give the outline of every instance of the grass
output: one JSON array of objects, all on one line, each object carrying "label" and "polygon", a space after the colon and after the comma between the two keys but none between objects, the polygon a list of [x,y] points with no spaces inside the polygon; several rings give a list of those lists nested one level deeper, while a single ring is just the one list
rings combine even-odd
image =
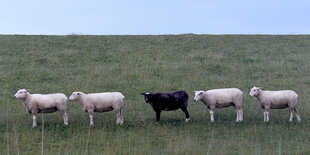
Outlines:
[{"label": "grass", "polygon": [[[76,102],[68,102],[69,127],[64,126],[62,118],[58,112],[44,115],[44,144],[43,150],[45,154],[202,154],[310,154],[310,131],[309,133],[310,122],[309,118],[310,110],[308,95],[310,91],[310,35],[288,36],[240,35],[190,35],[140,36],[25,36],[17,35],[7,36],[3,34],[0,38],[0,154],[40,154],[42,138],[42,115],[38,115],[38,128],[31,128],[33,118],[24,108],[19,100],[12,98],[17,90],[23,88],[30,89],[32,93],[48,93],[61,92],[69,96],[74,91],[82,91],[86,93],[110,91],[120,91],[125,95],[124,118],[124,126],[116,126],[116,117],[113,112],[105,113],[96,113],[94,117],[95,126],[89,128],[89,117]],[[255,99],[250,99],[247,94],[254,85],[270,90],[291,89],[299,93],[299,101],[297,108],[301,114],[302,122],[298,124],[295,116],[292,123],[288,122],[289,116],[288,109],[270,111],[270,123],[263,123],[263,113]],[[201,102],[193,103],[193,90],[203,90],[226,87],[238,87],[244,92],[243,110],[244,114],[244,123],[235,123],[236,114],[232,108],[220,109],[215,111],[215,122],[210,124],[210,117],[206,107]],[[185,123],[185,115],[181,110],[162,113],[161,123],[155,124],[155,114],[144,101],[141,92],[166,92],[175,90],[186,90],[190,96],[189,103],[189,113],[192,119],[192,123]]]}]

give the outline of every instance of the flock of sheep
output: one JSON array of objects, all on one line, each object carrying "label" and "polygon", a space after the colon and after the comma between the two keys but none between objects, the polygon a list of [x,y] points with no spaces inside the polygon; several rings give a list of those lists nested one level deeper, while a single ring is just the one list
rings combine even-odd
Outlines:
[{"label": "flock of sheep", "polygon": [[[124,123],[122,109],[125,97],[120,92],[114,92],[96,93],[86,94],[82,92],[73,92],[69,99],[71,101],[77,101],[82,107],[85,112],[88,112],[90,119],[90,125],[94,125],[93,116],[94,112],[105,112],[114,110],[117,117],[116,123],[120,125]],[[68,125],[67,106],[68,98],[63,93],[49,94],[30,94],[30,90],[24,89],[19,89],[15,95],[15,98],[20,99],[28,112],[32,114],[33,118],[33,127],[37,126],[36,118],[38,113],[51,113],[59,110],[63,117],[65,125]],[[236,122],[240,122],[243,121],[242,101],[243,92],[236,88],[224,88],[222,89],[214,89],[206,91],[194,91],[195,94],[194,101],[202,101],[209,110],[211,118],[211,122],[214,122],[214,112],[215,108],[223,108],[231,106],[235,108],[237,115]],[[290,112],[290,116],[289,121],[291,122],[294,114],[296,115],[298,122],[302,121],[296,108],[298,95],[294,91],[290,90],[270,91],[265,91],[258,87],[253,87],[248,95],[251,97],[256,97],[260,106],[263,110],[264,118],[264,122],[269,122],[269,113],[270,109],[278,109],[289,108]],[[146,103],[148,103],[156,113],[156,121],[160,121],[160,114],[162,110],[168,111],[173,110],[180,109],[186,114],[186,122],[190,121],[189,115],[187,109],[188,94],[184,91],[175,91],[177,92],[165,93],[141,93],[144,95]]]}]

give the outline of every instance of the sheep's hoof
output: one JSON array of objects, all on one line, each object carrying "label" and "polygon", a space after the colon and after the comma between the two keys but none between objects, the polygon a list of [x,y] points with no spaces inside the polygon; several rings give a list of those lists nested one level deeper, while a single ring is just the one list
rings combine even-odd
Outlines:
[{"label": "sheep's hoof", "polygon": [[124,123],[116,123],[116,125],[120,125],[120,126]]},{"label": "sheep's hoof", "polygon": [[185,122],[191,122],[191,119],[190,118],[186,118]]}]

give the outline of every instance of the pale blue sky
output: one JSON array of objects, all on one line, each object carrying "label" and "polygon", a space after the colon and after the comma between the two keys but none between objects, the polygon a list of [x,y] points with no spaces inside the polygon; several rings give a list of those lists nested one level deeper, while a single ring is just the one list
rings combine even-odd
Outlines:
[{"label": "pale blue sky", "polygon": [[73,34],[110,35],[122,35],[127,34],[131,35],[152,34],[182,34],[186,33],[203,34],[310,34],[310,0],[130,0],[126,1],[120,0],[4,0],[0,0],[0,34],[38,34],[61,35]]}]

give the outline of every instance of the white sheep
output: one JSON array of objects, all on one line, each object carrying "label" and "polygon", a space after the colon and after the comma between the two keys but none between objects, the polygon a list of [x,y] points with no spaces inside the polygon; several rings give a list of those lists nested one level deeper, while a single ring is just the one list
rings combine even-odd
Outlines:
[{"label": "white sheep", "polygon": [[234,106],[235,109],[237,114],[236,122],[240,122],[243,121],[242,101],[242,98],[243,92],[236,88],[224,88],[220,89],[214,89],[206,91],[194,91],[195,95],[194,100],[196,102],[200,100],[204,103],[209,110],[209,112],[211,116],[211,122],[214,122],[214,112],[215,108],[223,108],[231,106]]},{"label": "white sheep", "polygon": [[249,94],[250,97],[256,97],[258,101],[258,102],[263,110],[264,118],[264,122],[268,122],[269,120],[269,110],[272,109],[281,109],[286,108],[288,107],[290,111],[290,116],[289,121],[292,122],[293,118],[293,116],[294,112],[299,123],[301,120],[299,113],[296,108],[297,100],[298,96],[294,91],[290,90],[270,91],[264,91],[260,88],[254,86],[251,90]]},{"label": "white sheep", "polygon": [[56,111],[59,110],[63,117],[65,126],[66,125],[68,125],[68,117],[66,112],[67,106],[67,102],[68,98],[64,94],[60,93],[52,94],[29,94],[30,90],[23,89],[19,89],[15,95],[15,98],[20,99],[21,99],[23,104],[28,112],[32,114],[33,116],[33,127],[37,127],[37,123],[36,118],[38,113],[51,113]]},{"label": "white sheep", "polygon": [[119,92],[112,92],[98,93],[94,93],[86,94],[82,92],[73,92],[71,96],[69,98],[70,101],[77,101],[82,107],[84,111],[89,113],[90,121],[90,125],[94,124],[93,120],[93,116],[94,112],[107,112],[113,110],[115,111],[117,118],[116,124],[118,124],[122,125],[124,121],[123,122],[123,117],[122,108],[124,103],[124,99],[125,97]]}]

